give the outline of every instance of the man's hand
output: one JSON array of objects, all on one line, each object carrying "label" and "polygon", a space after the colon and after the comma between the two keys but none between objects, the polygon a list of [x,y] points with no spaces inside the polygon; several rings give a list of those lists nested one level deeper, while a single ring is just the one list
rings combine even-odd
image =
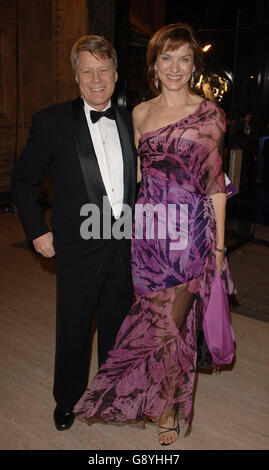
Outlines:
[{"label": "man's hand", "polygon": [[52,232],[47,232],[47,233],[33,240],[33,244],[36,251],[41,254],[45,257],[52,257],[56,254],[55,253],[53,245],[53,236]]}]

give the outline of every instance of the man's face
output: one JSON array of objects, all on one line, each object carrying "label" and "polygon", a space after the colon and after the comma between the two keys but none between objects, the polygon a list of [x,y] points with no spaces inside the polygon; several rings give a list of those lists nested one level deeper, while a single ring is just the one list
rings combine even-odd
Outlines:
[{"label": "man's face", "polygon": [[111,59],[107,58],[97,58],[87,51],[83,51],[78,54],[77,67],[75,79],[79,87],[82,98],[92,107],[101,112],[105,108],[113,94],[118,76],[117,72]]}]

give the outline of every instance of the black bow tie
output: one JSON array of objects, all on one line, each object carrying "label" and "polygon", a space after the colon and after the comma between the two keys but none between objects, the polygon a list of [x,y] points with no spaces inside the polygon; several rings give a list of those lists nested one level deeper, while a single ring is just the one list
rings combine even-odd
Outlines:
[{"label": "black bow tie", "polygon": [[115,115],[114,111],[112,107],[111,107],[107,109],[107,110],[99,112],[100,111],[91,110],[90,113],[91,119],[93,123],[95,123],[102,117],[107,117],[107,118],[115,120]]}]

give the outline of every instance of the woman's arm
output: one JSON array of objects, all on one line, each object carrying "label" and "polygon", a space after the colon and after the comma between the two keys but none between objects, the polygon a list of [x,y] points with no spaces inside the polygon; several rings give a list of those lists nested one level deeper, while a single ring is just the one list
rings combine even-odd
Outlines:
[{"label": "woman's arm", "polygon": [[[215,213],[216,219],[216,248],[224,250],[225,230],[226,206],[227,197],[226,193],[217,193],[212,195],[211,196],[213,205]],[[220,274],[221,274],[223,266],[224,253],[216,250],[216,266]]]},{"label": "woman's arm", "polygon": [[[137,106],[133,109],[132,116],[133,121],[134,137],[136,149],[137,147],[138,149],[139,139],[141,136],[141,135],[138,124],[140,122],[141,114],[141,104]],[[140,164],[140,159],[138,156],[137,165],[137,183],[139,183],[140,182],[142,177],[141,173]]]},{"label": "woman's arm", "polygon": [[[210,125],[207,130],[211,137],[213,145],[208,157],[208,176],[207,187],[208,193],[211,197],[215,213],[216,223],[216,243],[215,247],[224,251],[226,208],[227,197],[225,180],[223,170],[223,156],[224,138],[226,127],[226,121],[224,111],[220,108],[216,108],[215,112],[213,115],[215,119],[210,119]],[[222,272],[224,255],[221,251],[216,250],[216,266],[220,274]]]}]

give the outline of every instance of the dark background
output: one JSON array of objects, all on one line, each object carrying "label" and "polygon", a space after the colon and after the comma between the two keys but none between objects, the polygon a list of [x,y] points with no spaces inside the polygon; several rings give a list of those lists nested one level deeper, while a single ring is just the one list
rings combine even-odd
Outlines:
[{"label": "dark background", "polygon": [[[6,210],[12,203],[10,188],[10,174],[14,164],[26,142],[33,114],[40,109],[75,98],[78,93],[70,63],[70,50],[76,39],[85,34],[101,34],[112,42],[117,50],[119,62],[119,78],[115,100],[131,109],[142,100],[151,97],[147,81],[146,52],[148,41],[155,31],[166,24],[176,22],[189,22],[196,30],[202,45],[209,43],[213,46],[204,56],[206,66],[205,75],[213,89],[218,90],[217,80],[221,77],[227,79],[228,89],[219,103],[226,112],[228,127],[225,144],[226,148],[225,168],[229,167],[229,155],[233,143],[230,137],[231,132],[247,113],[251,113],[257,133],[258,143],[254,157],[259,159],[253,172],[254,190],[244,195],[240,192],[228,202],[228,219],[233,222],[235,232],[242,238],[251,235],[255,224],[269,224],[269,210],[268,145],[263,146],[263,137],[268,137],[269,107],[269,0],[242,1],[236,0],[197,2],[174,0],[0,0],[0,210]],[[52,197],[50,181],[46,178],[40,190],[40,200],[45,204],[50,204]],[[267,164],[263,166],[265,156]]]},{"label": "dark background", "polygon": [[[216,1],[198,2],[183,2],[176,0],[166,0],[164,23],[185,22],[191,24],[197,32],[202,46],[209,43],[213,46],[204,56],[206,69],[222,74],[228,73],[232,80],[232,85],[229,94],[225,96],[222,105],[230,119],[241,117],[250,111],[254,116],[261,133],[269,120],[269,101],[268,90],[269,84],[268,80],[269,74],[268,54],[269,46],[268,36],[269,24],[269,0],[246,1],[228,0],[222,3]],[[145,69],[144,59],[148,38],[140,34],[140,56],[138,67],[143,64]],[[138,35],[133,33],[131,44],[131,52],[138,44]],[[132,79],[129,72],[128,83],[132,99]],[[147,98],[147,84],[144,84],[144,93]],[[132,70],[131,63],[127,70]],[[141,100],[141,92],[137,100]],[[143,43],[142,38],[144,38],[144,48]]]}]

